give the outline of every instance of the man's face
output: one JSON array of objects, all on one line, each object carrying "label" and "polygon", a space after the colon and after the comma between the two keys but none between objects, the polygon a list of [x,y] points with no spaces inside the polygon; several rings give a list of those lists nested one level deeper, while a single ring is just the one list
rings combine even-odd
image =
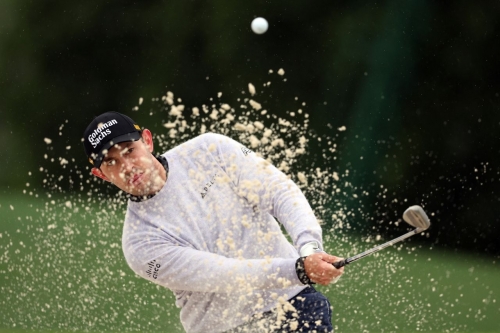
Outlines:
[{"label": "man's face", "polygon": [[93,168],[92,173],[101,178],[112,183],[122,190],[133,195],[142,196],[157,192],[163,184],[160,170],[158,170],[159,164],[156,159],[151,153],[153,150],[152,143],[143,133],[143,139],[138,141],[128,142],[123,142],[115,145],[105,154],[103,161],[99,169]]}]

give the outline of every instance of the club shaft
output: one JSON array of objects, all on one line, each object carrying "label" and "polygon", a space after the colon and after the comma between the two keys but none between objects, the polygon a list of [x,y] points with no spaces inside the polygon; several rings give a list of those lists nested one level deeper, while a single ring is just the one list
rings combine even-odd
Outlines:
[{"label": "club shaft", "polygon": [[340,261],[333,264],[336,268],[342,267],[352,262],[360,259],[379,251],[385,248],[393,245],[405,239],[421,232],[424,229],[417,228],[403,235],[385,243],[377,246],[364,252]]}]

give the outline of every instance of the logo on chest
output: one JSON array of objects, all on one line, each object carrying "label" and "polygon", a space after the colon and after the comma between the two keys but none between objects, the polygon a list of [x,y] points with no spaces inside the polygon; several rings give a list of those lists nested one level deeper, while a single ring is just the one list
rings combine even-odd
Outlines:
[{"label": "logo on chest", "polygon": [[207,182],[203,188],[202,192],[200,193],[201,195],[201,197],[203,200],[208,193],[210,189],[215,183],[216,178],[218,174],[216,173],[209,182]]},{"label": "logo on chest", "polygon": [[241,147],[242,153],[243,151],[244,156],[246,156],[251,153],[253,153],[253,151],[245,147]]}]

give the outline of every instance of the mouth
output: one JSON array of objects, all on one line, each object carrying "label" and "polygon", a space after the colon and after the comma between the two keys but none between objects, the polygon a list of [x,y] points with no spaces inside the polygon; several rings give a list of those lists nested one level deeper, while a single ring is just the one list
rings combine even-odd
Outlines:
[{"label": "mouth", "polygon": [[141,181],[143,175],[142,173],[140,174],[136,174],[132,176],[129,180],[129,185],[134,186],[138,185]]}]

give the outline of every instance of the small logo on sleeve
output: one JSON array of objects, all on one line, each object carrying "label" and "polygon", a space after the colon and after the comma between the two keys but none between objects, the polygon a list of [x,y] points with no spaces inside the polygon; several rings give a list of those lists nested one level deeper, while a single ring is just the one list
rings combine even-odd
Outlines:
[{"label": "small logo on sleeve", "polygon": [[245,147],[241,147],[242,153],[243,151],[244,156],[246,156],[251,153],[253,153],[253,151]]},{"label": "small logo on sleeve", "polygon": [[157,279],[159,270],[161,266],[158,262],[157,264],[155,259],[147,264],[148,268],[148,269],[146,272],[149,278]]}]

